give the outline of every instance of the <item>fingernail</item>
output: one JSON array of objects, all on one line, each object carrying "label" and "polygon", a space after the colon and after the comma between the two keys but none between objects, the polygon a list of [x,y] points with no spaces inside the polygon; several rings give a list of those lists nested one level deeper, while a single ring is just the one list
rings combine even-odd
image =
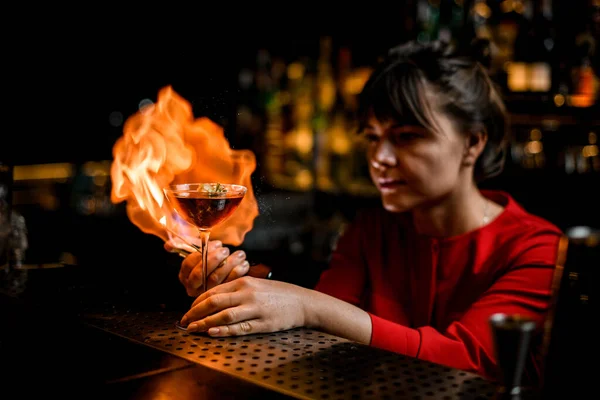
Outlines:
[{"label": "fingernail", "polygon": [[246,261],[244,261],[241,265],[244,270],[247,270],[249,267],[249,263],[246,259]]},{"label": "fingernail", "polygon": [[208,334],[212,335],[216,335],[219,334],[220,330],[219,328],[213,327],[208,330]]},{"label": "fingernail", "polygon": [[240,251],[237,256],[239,257],[237,258],[241,258],[240,259],[245,257],[246,255],[244,251]]},{"label": "fingernail", "polygon": [[221,251],[222,255],[228,255],[229,253],[229,249],[227,248],[223,248]]},{"label": "fingernail", "polygon": [[220,241],[215,241],[214,244],[215,247],[222,247],[222,242]]},{"label": "fingernail", "polygon": [[187,328],[188,331],[197,331],[198,329],[198,324],[194,323],[190,324]]}]

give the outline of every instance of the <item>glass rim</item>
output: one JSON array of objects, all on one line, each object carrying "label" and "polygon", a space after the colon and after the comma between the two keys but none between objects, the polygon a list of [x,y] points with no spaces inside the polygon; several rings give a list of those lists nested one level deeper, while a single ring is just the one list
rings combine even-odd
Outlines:
[{"label": "glass rim", "polygon": [[221,195],[240,194],[245,194],[248,190],[246,186],[238,184],[232,184],[217,182],[189,182],[191,183],[186,183],[170,184],[163,188],[164,192],[179,193],[192,192],[207,193],[207,191],[198,189],[205,185],[215,185],[219,184],[229,190]]}]

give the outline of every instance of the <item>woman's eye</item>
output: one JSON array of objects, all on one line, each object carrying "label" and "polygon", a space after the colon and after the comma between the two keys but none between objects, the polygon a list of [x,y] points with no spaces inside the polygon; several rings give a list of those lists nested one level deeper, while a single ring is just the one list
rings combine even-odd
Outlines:
[{"label": "woman's eye", "polygon": [[369,143],[374,143],[378,141],[380,137],[375,134],[371,133],[367,133],[365,134],[364,135],[364,140]]},{"label": "woman's eye", "polygon": [[390,135],[390,139],[395,143],[400,143],[410,141],[421,137],[422,135],[418,133],[414,132],[403,132],[399,133]]}]

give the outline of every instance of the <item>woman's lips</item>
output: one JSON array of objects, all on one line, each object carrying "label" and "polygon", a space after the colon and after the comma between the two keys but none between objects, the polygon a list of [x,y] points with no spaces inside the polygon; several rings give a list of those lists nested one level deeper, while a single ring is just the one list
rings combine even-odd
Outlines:
[{"label": "woman's lips", "polygon": [[406,182],[402,180],[381,180],[377,182],[381,190],[394,190],[403,185],[407,183]]}]

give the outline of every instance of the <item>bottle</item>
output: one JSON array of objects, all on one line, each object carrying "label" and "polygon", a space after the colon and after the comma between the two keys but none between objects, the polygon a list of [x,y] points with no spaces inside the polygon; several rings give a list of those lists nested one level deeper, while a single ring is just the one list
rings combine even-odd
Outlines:
[{"label": "bottle", "polygon": [[439,35],[440,11],[440,1],[418,0],[416,14],[416,19],[418,27],[418,31],[417,40],[422,43],[427,43],[434,40],[437,40]]},{"label": "bottle", "polygon": [[352,54],[349,47],[343,45],[338,52],[336,77],[337,81],[335,102],[332,108],[330,123],[328,129],[328,133],[330,148],[330,176],[335,188],[339,192],[347,192],[354,180],[352,175],[353,142],[353,138],[354,134],[352,126],[354,115],[354,105],[355,99],[348,89],[348,81],[352,72]]},{"label": "bottle", "polygon": [[599,80],[593,65],[597,43],[597,39],[592,32],[591,23],[588,22],[585,30],[579,33],[575,39],[575,64],[572,69],[571,74],[573,92],[570,97],[570,102],[573,107],[590,107],[594,105],[598,94]]},{"label": "bottle", "polygon": [[448,27],[450,38],[449,42],[458,47],[459,42],[462,38],[466,15],[465,14],[465,1],[450,1],[449,7]]},{"label": "bottle", "polygon": [[527,4],[522,12],[522,16],[514,43],[514,61],[509,64],[508,79],[508,88],[514,92],[528,92],[540,94],[547,94],[552,90],[553,82],[553,66],[555,62],[555,34],[553,22],[552,4],[550,0],[535,0]]},{"label": "bottle", "polygon": [[333,47],[332,37],[328,36],[324,36],[320,38],[320,47],[319,56],[317,63],[315,96],[314,103],[315,105],[312,124],[314,132],[313,148],[315,183],[315,188],[324,192],[331,192],[334,188],[334,184],[331,179],[331,169],[332,167],[330,158],[331,148],[331,139],[329,132],[332,111],[336,101],[337,94],[336,89],[337,87],[332,63]]},{"label": "bottle", "polygon": [[553,67],[555,64],[555,33],[552,21],[553,16],[551,0],[535,0],[531,19],[530,42],[529,53],[531,58],[529,68],[530,75],[529,82],[529,88],[531,92],[547,93],[551,91],[553,84]]},{"label": "bottle", "polygon": [[600,230],[586,226],[576,226],[567,230],[560,242],[552,292],[552,302],[544,328],[543,353],[543,363],[541,387],[541,399],[580,399],[591,398],[592,387],[595,383],[592,374],[591,354],[595,354],[593,348],[597,343],[593,326],[598,315],[597,305],[593,288],[598,284],[597,272],[600,265]]},{"label": "bottle", "polygon": [[502,8],[500,21],[498,25],[497,42],[501,44],[500,47],[498,62],[503,64],[495,66],[498,69],[502,69],[504,74],[503,86],[507,94],[520,94],[528,91],[529,87],[529,56],[528,51],[529,41],[528,34],[530,30],[530,22],[527,10],[525,6],[522,2],[511,2],[510,7],[506,6]]},{"label": "bottle", "polygon": [[13,163],[0,161],[0,269],[7,273],[11,271],[13,262],[12,251],[12,216],[13,176]]},{"label": "bottle", "polygon": [[490,74],[493,76],[504,92],[508,92],[507,75],[507,70],[509,65],[514,59],[515,42],[522,16],[516,11],[513,3],[503,2],[503,6],[496,10],[497,20],[494,26],[494,43],[497,48],[490,67]]}]

